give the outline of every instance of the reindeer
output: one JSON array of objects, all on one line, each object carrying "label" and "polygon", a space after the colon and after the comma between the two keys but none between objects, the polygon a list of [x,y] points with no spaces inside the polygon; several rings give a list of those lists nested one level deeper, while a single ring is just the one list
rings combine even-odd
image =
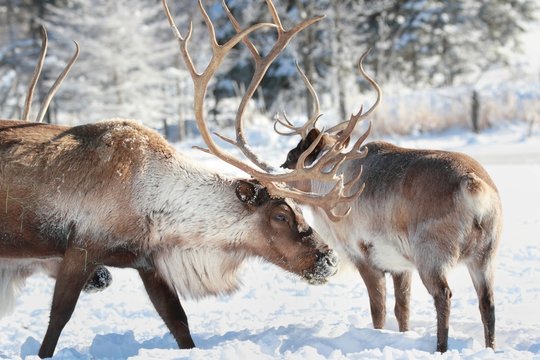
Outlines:
[{"label": "reindeer", "polygon": [[[365,157],[340,163],[338,173],[349,179],[359,178],[358,184],[366,185],[351,208],[349,216],[337,223],[326,214],[313,207],[314,228],[344,254],[357,268],[367,287],[373,324],[376,329],[384,328],[386,312],[386,296],[385,273],[389,272],[393,279],[396,303],[394,308],[400,331],[407,331],[409,327],[409,314],[411,271],[416,268],[423,283],[434,300],[437,316],[437,351],[444,353],[447,349],[451,298],[452,294],[446,278],[447,272],[460,261],[467,266],[478,296],[486,347],[495,347],[495,314],[493,294],[493,263],[499,241],[502,223],[501,203],[496,186],[483,167],[475,160],[464,154],[445,151],[406,149],[381,141],[367,143],[363,148],[357,147],[369,135],[370,125],[354,148],[363,150]],[[318,130],[315,125],[320,116],[320,105],[314,89],[300,69],[300,73],[314,101],[313,114],[303,126],[296,127],[286,118],[277,117],[274,128],[281,135],[300,135],[301,139],[297,146],[289,152],[282,167],[292,169],[307,167],[332,168],[331,158],[348,145],[352,130],[360,120],[367,118],[380,102],[382,92],[379,87],[365,72],[362,65],[364,54],[359,61],[360,72],[375,88],[378,96],[374,104],[365,114],[362,109],[348,120],[325,131]],[[323,192],[329,187],[315,177],[310,181],[299,183],[298,187],[305,191]]]},{"label": "reindeer", "polygon": [[[165,13],[178,39],[182,54],[193,79],[195,118],[208,152],[248,174],[251,178],[225,176],[203,167],[175,150],[157,133],[132,120],[116,119],[72,127],[17,120],[0,120],[0,264],[11,269],[11,278],[23,279],[31,274],[24,269],[56,263],[56,282],[51,307],[49,324],[39,352],[40,358],[52,356],[61,332],[73,313],[81,290],[92,274],[101,266],[137,269],[151,301],[182,349],[195,347],[179,296],[196,299],[211,295],[232,293],[238,286],[238,269],[247,258],[262,258],[314,284],[322,284],[336,272],[338,260],[335,254],[306,222],[297,204],[301,201],[319,207],[332,216],[343,216],[348,212],[347,205],[357,197],[355,181],[346,181],[332,172],[325,172],[323,177],[333,189],[325,194],[315,194],[295,188],[292,184],[316,175],[318,169],[300,168],[282,173],[268,171],[246,143],[235,142],[242,152],[249,154],[250,163],[223,150],[213,139],[205,122],[204,103],[207,86],[229,51],[252,32],[264,28],[278,29],[278,38],[272,52],[260,58],[249,90],[242,99],[242,104],[249,101],[269,66],[296,34],[323,17],[307,19],[288,31],[283,28],[272,0],[266,1],[274,23],[257,23],[239,32],[222,45],[217,43],[213,25],[200,0],[199,7],[212,41],[212,57],[202,74],[196,71],[188,51],[188,41],[192,30],[183,38],[175,25],[165,0]],[[243,140],[242,124],[244,108],[241,104],[236,115],[237,138]],[[335,163],[360,155],[350,152],[335,156]],[[39,113],[45,112],[48,102]]]}]

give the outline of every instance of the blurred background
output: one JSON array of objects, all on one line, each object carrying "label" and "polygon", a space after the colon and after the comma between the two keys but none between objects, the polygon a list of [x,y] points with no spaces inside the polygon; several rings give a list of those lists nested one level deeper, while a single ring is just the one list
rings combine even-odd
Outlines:
[{"label": "blurred background", "polygon": [[[300,122],[310,114],[311,101],[293,63],[297,61],[315,87],[321,100],[324,121],[332,124],[346,119],[363,104],[369,107],[376,95],[355,68],[362,52],[372,49],[365,61],[365,68],[381,86],[384,94],[383,101],[374,116],[373,133],[377,135],[400,135],[439,131],[457,127],[479,132],[503,122],[516,121],[525,123],[531,133],[540,123],[540,0],[371,0],[274,0],[286,28],[315,15],[323,14],[327,17],[299,34],[269,70],[249,109],[247,121],[269,123],[277,112],[286,112],[289,119]],[[192,82],[180,58],[178,46],[164,16],[160,0],[0,0],[0,118],[20,118],[25,96],[41,45],[39,24],[45,25],[49,33],[49,51],[35,98],[34,111],[74,51],[73,39],[81,44],[81,56],[53,101],[45,121],[71,125],[93,122],[113,117],[132,118],[160,131],[171,141],[180,141],[197,134],[192,114]],[[250,53],[243,45],[238,45],[207,90],[207,114],[213,128],[231,127],[239,98],[250,79],[253,68]],[[199,69],[203,68],[211,55],[206,31],[195,0],[168,0],[180,31],[186,33],[191,19],[194,27],[190,50]],[[264,1],[244,0],[228,0],[227,4],[243,26],[271,19]],[[203,1],[216,26],[219,40],[223,43],[235,32],[225,15],[220,1]],[[250,37],[263,53],[271,47],[276,34],[266,29]]]}]

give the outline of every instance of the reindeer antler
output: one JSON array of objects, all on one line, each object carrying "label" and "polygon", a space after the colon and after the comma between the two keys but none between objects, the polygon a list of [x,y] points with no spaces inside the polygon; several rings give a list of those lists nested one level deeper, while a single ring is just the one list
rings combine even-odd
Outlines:
[{"label": "reindeer antler", "polygon": [[69,72],[77,60],[80,53],[80,47],[77,41],[72,41],[75,45],[75,52],[51,87],[41,105],[40,110],[36,118],[36,122],[42,122],[44,117],[53,98],[60,87],[63,81],[67,76]]},{"label": "reindeer antler", "polygon": [[[349,120],[344,121],[327,130],[322,130],[311,146],[300,155],[297,162],[296,168],[305,168],[305,162],[307,158],[314,150],[323,136],[329,136],[335,139],[333,146],[320,156],[316,163],[309,168],[311,170],[316,170],[321,173],[337,171],[342,164],[346,161],[365,157],[367,153],[367,149],[362,150],[361,146],[368,136],[371,130],[371,121],[366,131],[360,136],[352,147],[349,152],[343,152],[347,145],[352,132],[360,121],[365,119],[373,112],[380,102],[382,97],[382,91],[379,86],[365,71],[363,67],[363,61],[369,52],[369,49],[360,57],[358,65],[360,74],[373,86],[377,94],[376,100],[369,110],[363,113],[363,105],[356,114],[352,114]],[[288,118],[284,121],[277,117],[273,127],[278,134],[287,136],[298,135],[305,139],[310,130],[315,128],[316,122],[321,115],[319,101],[315,91],[313,87],[301,69],[297,68],[306,86],[313,99],[314,107],[313,113],[303,126],[297,127],[291,124]],[[362,173],[361,170],[357,176],[346,184],[346,187],[351,188],[359,182]],[[278,124],[287,128],[291,132],[282,132],[277,129]],[[359,189],[355,196],[359,196],[363,188],[362,184]],[[313,176],[312,179],[317,180],[322,180],[321,177]]]},{"label": "reindeer antler", "polygon": [[39,56],[34,71],[27,94],[23,111],[22,120],[27,121],[29,120],[29,115],[35,89],[38,80],[41,73],[46,55],[48,44],[48,38],[46,30],[44,26],[40,26],[40,30],[42,39],[42,43]]},{"label": "reindeer antler", "polygon": [[[44,26],[40,26],[42,41],[40,53],[38,59],[30,84],[25,101],[22,120],[29,121],[29,115],[35,89],[37,82],[41,74],[47,51],[48,43],[48,38],[46,29]],[[78,57],[80,52],[80,48],[78,43],[74,41],[76,48],[75,53],[69,61],[48,92],[40,107],[38,114],[36,118],[36,122],[42,122],[44,116],[47,111],[51,101],[61,85],[63,81],[68,74]]]},{"label": "reindeer antler", "polygon": [[[218,44],[213,25],[200,0],[198,5],[207,27],[212,47],[212,58],[202,73],[197,72],[190,55],[187,46],[192,33],[191,24],[185,37],[178,31],[168,7],[166,0],[162,0],[167,18],[179,43],[181,54],[194,82],[194,111],[197,124],[210,153],[250,175],[264,185],[272,196],[292,198],[304,203],[320,207],[335,221],[340,219],[349,213],[350,207],[340,214],[334,212],[336,207],[341,204],[347,204],[357,198],[361,192],[362,187],[348,195],[358,181],[358,177],[344,184],[344,178],[335,174],[339,166],[345,159],[341,152],[341,148],[330,151],[336,158],[334,165],[328,166],[333,162],[328,158],[322,164],[307,168],[304,163],[305,156],[294,171],[284,173],[274,173],[272,167],[260,160],[258,156],[248,147],[244,137],[242,120],[247,103],[252,97],[269,67],[297,33],[324,17],[318,16],[301,22],[288,31],[283,28],[281,21],[272,0],[266,0],[267,5],[273,19],[273,23],[258,23],[242,30],[240,26],[224,2],[223,3],[226,12],[237,33],[223,45]],[[211,137],[204,116],[204,101],[209,81],[213,76],[227,53],[241,41],[245,42],[255,61],[255,71],[249,86],[239,105],[236,117],[236,141],[217,134],[221,138],[238,147],[257,168],[233,156],[218,146]],[[247,36],[254,31],[265,27],[276,28],[278,35],[276,42],[269,53],[263,57]],[[334,183],[332,189],[325,195],[301,191],[287,184],[294,184],[310,178],[316,178],[322,181]],[[363,156],[356,148],[355,153],[346,158]],[[318,101],[314,111],[318,114]],[[307,77],[303,79],[308,84]],[[317,96],[313,90],[312,95]]]}]

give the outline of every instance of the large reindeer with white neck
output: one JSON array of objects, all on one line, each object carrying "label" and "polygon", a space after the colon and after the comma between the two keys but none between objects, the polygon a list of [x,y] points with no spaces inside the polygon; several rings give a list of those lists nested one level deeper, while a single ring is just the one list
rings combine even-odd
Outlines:
[{"label": "large reindeer with white neck", "polygon": [[[35,123],[22,120],[0,120],[0,271],[0,289],[7,283],[19,283],[42,267],[49,270],[56,278],[49,325],[39,352],[40,357],[52,357],[61,332],[73,313],[81,290],[98,267],[107,266],[137,269],[153,304],[182,349],[194,346],[179,295],[196,299],[210,295],[231,293],[238,287],[237,270],[247,257],[260,257],[315,284],[323,283],[336,272],[337,258],[306,222],[295,201],[302,201],[321,208],[332,217],[347,214],[347,204],[358,197],[357,180],[345,182],[333,172],[324,172],[306,167],[283,173],[271,173],[245,143],[242,131],[244,105],[240,105],[237,115],[237,145],[250,157],[251,164],[227,153],[215,143],[205,123],[204,102],[208,84],[228,52],[251,33],[262,28],[278,29],[278,38],[272,52],[258,60],[250,89],[243,98],[242,104],[247,103],[272,62],[298,32],[322,18],[317,17],[304,21],[287,31],[283,27],[272,1],[266,0],[274,23],[258,23],[240,31],[223,45],[217,43],[213,25],[199,0],[199,5],[212,42],[212,58],[203,73],[196,72],[187,49],[191,28],[185,39],[175,27],[167,5],[163,0],[165,12],[181,46],[181,52],[195,84],[195,117],[208,152],[250,175],[251,179],[225,176],[203,167],[176,151],[157,133],[133,121],[117,119],[73,127]],[[321,195],[303,191],[290,185],[316,175],[329,183],[331,190]],[[358,152],[335,154],[335,163],[361,156]],[[0,291],[0,307],[10,300]],[[47,100],[39,113],[46,111]]]},{"label": "large reindeer with white neck", "polygon": [[[499,240],[502,223],[501,203],[496,186],[480,164],[465,154],[443,151],[407,149],[380,141],[367,143],[362,149],[366,157],[340,163],[338,173],[349,179],[358,179],[365,187],[354,204],[348,217],[337,223],[325,213],[313,207],[314,219],[313,227],[354,263],[367,287],[374,328],[383,328],[386,314],[386,296],[385,273],[390,272],[394,281],[395,313],[400,331],[407,331],[409,327],[409,314],[411,270],[417,269],[421,279],[434,300],[437,316],[437,351],[447,351],[450,307],[452,293],[446,279],[447,272],[459,262],[466,263],[478,296],[486,347],[495,347],[495,315],[493,293],[493,263]],[[300,69],[300,73],[314,101],[313,115],[303,126],[295,127],[286,117],[276,119],[275,130],[282,135],[300,135],[301,139],[297,146],[289,152],[282,167],[293,169],[307,167],[329,167],[327,161],[347,146],[353,129],[359,121],[366,119],[380,102],[381,90],[362,68],[362,56],[359,66],[360,72],[375,88],[378,95],[374,105],[364,113],[362,109],[348,120],[326,131],[319,131],[315,125],[320,116],[320,105],[314,89]],[[315,178],[298,186],[305,191],[325,192],[329,187]],[[370,131],[370,127],[360,138],[360,144]]]}]

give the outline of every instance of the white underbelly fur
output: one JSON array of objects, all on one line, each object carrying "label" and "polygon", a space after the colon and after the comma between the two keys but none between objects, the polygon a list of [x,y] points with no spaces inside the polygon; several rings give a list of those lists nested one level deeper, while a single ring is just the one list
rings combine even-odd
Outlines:
[{"label": "white underbelly fur", "polygon": [[44,272],[55,277],[61,258],[41,259],[12,259],[0,258],[0,318],[12,312],[18,295],[24,286],[26,278],[38,272]]}]

